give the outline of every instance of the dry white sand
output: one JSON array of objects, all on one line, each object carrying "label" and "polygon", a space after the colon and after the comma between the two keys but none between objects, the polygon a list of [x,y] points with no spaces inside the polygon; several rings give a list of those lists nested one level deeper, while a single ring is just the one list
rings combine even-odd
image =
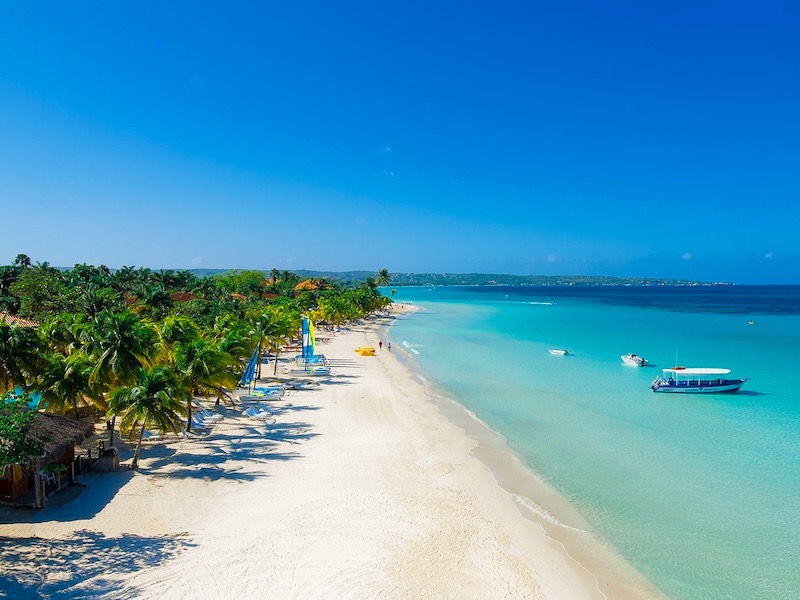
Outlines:
[{"label": "dry white sand", "polygon": [[340,334],[318,347],[332,362],[334,377],[312,389],[287,393],[282,400],[267,402],[276,412],[273,426],[241,416],[242,405],[217,409],[226,416],[206,433],[144,446],[139,470],[89,475],[82,493],[68,492],[42,511],[2,510],[0,530],[0,598],[343,598],[563,599],[645,597],[628,590],[628,574],[620,585],[614,572],[595,573],[585,559],[580,566],[543,525],[522,515],[512,494],[501,488],[488,468],[472,454],[477,442],[441,413],[419,380],[386,347],[374,357],[362,357],[352,350],[361,345],[377,346],[378,325],[371,323]]}]

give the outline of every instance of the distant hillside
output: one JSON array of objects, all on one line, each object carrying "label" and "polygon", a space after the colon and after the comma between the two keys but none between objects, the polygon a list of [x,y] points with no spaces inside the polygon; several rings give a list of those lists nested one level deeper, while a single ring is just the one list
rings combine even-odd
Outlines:
[{"label": "distant hillside", "polygon": [[[392,278],[390,286],[398,287],[403,286],[494,285],[524,286],[529,285],[617,285],[660,286],[669,285],[678,286],[713,285],[728,284],[723,282],[711,283],[672,279],[636,277],[580,276],[552,276],[464,273],[391,273]],[[348,286],[361,284],[369,277],[375,277],[376,271],[347,271],[343,272],[300,270],[292,271],[302,278],[322,278]],[[199,276],[208,276],[228,271],[223,269],[192,269],[191,272]],[[266,276],[270,271],[264,271]]]}]

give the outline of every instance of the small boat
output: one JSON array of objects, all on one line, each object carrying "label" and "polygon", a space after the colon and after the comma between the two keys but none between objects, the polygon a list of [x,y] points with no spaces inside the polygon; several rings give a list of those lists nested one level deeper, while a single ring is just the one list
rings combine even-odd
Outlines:
[{"label": "small boat", "polygon": [[568,350],[564,349],[548,349],[549,353],[553,355],[567,355],[569,354]]},{"label": "small boat", "polygon": [[650,386],[654,392],[692,393],[714,393],[737,392],[748,379],[729,379],[725,377],[730,373],[730,369],[712,368],[696,368],[675,367],[663,370],[663,374],[655,379]]},{"label": "small boat", "polygon": [[644,358],[632,353],[629,354],[621,355],[621,360],[626,364],[631,366],[642,367],[648,363],[647,359]]}]

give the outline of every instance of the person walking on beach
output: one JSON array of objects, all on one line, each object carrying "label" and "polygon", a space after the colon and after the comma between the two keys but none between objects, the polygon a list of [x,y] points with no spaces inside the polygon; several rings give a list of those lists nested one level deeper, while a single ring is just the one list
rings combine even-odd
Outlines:
[{"label": "person walking on beach", "polygon": [[391,343],[389,342],[387,342],[387,348],[390,352],[391,350]]},{"label": "person walking on beach", "polygon": [[379,350],[382,350],[383,342],[379,340],[378,346],[379,344]]}]

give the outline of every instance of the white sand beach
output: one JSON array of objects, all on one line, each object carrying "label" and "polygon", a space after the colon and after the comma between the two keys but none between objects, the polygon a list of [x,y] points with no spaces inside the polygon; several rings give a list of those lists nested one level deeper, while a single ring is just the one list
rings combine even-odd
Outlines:
[{"label": "white sand beach", "polygon": [[[138,470],[91,474],[84,479],[86,487],[67,491],[42,511],[2,509],[0,521],[0,598],[51,598],[72,597],[188,599],[193,598],[385,598],[534,598],[568,600],[653,597],[629,574],[594,568],[590,557],[567,551],[542,524],[522,513],[514,495],[502,487],[475,451],[478,442],[442,412],[418,378],[386,346],[373,357],[356,355],[354,347],[376,344],[387,319],[340,333],[317,348],[330,359],[334,376],[309,389],[288,392],[279,400],[265,401],[273,412],[274,424],[242,416],[243,405],[209,408],[225,418],[186,439],[146,443]],[[273,366],[264,365],[263,381]]]}]

